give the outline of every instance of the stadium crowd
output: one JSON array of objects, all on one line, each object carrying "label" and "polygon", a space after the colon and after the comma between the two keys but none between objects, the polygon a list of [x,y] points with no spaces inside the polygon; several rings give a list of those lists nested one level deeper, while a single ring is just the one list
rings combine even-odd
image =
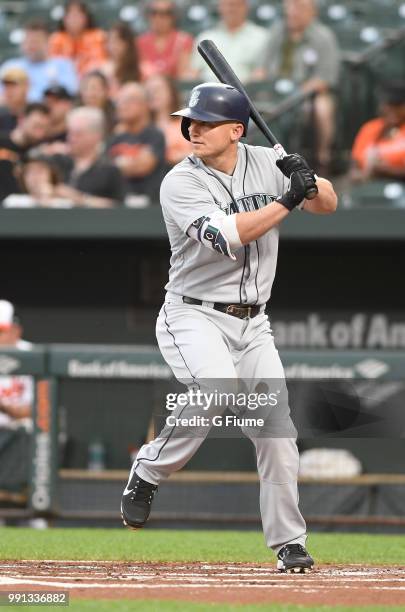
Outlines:
[{"label": "stadium crowd", "polygon": [[[178,8],[173,0],[149,0],[145,5],[146,31],[136,34],[126,22],[117,22],[106,31],[98,27],[86,3],[81,0],[68,0],[58,30],[51,32],[47,23],[34,18],[26,23],[19,56],[3,62],[0,69],[0,200],[3,206],[75,206],[108,207],[124,204],[157,203],[161,179],[168,170],[190,152],[190,144],[181,135],[178,118],[170,115],[182,105],[182,93],[191,89],[193,83],[215,79],[196,51],[198,42],[206,37],[215,41],[242,80],[269,83],[281,80],[312,96],[313,103],[303,107],[303,120],[311,123],[314,132],[315,164],[318,173],[329,174],[336,130],[336,91],[339,81],[340,49],[333,31],[318,19],[316,0],[284,0],[282,17],[268,29],[249,20],[249,0],[218,0],[219,21],[215,27],[194,37],[177,26]],[[405,177],[405,88],[398,83],[383,100],[382,117],[359,134],[353,150],[353,180],[366,180],[373,176]]]}]

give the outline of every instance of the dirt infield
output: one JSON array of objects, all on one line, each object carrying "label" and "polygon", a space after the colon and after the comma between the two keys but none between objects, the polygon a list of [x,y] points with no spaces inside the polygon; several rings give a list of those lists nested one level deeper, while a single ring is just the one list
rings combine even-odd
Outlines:
[{"label": "dirt infield", "polygon": [[225,603],[268,603],[273,602],[314,605],[328,604],[333,605],[405,605],[405,567],[364,567],[359,565],[341,566],[319,566],[309,574],[295,575],[278,573],[273,565],[233,563],[159,563],[90,562],[86,561],[2,561],[0,565],[0,591],[11,590],[69,590],[70,598],[103,599],[159,599]]}]

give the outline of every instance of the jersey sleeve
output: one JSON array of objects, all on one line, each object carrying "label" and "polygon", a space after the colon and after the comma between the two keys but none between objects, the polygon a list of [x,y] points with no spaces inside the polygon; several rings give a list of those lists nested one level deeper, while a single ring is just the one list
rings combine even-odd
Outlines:
[{"label": "jersey sleeve", "polygon": [[[216,201],[205,185],[200,182],[197,177],[187,172],[169,173],[163,180],[160,191],[160,199],[162,207],[167,215],[171,218],[180,229],[186,234],[189,228],[195,221],[204,217],[208,217],[221,210],[220,203]],[[226,216],[224,211],[222,216]]]},{"label": "jersey sleeve", "polygon": [[232,259],[236,259],[232,251],[233,248],[238,248],[240,243],[235,224],[229,223],[230,219],[222,209],[221,204],[216,201],[205,185],[201,184],[196,177],[187,173],[171,173],[165,177],[161,187],[161,203],[166,217],[170,218],[180,229],[187,236],[199,242],[204,246]]}]

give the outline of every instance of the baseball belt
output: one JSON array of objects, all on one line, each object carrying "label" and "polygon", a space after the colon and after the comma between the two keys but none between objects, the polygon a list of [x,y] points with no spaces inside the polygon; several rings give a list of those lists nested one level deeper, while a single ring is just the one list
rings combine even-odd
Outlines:
[{"label": "baseball belt", "polygon": [[[236,317],[240,319],[253,318],[257,316],[261,311],[261,306],[259,305],[231,304],[213,303],[212,308],[216,310],[230,315]],[[182,301],[187,304],[196,305],[202,305],[205,303],[201,300],[197,299],[187,296],[183,296]]]}]

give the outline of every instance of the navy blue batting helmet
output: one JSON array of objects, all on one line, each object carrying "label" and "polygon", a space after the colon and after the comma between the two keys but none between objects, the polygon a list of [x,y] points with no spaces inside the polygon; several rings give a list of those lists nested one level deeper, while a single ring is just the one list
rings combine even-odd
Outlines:
[{"label": "navy blue batting helmet", "polygon": [[235,121],[244,124],[244,130],[243,137],[247,132],[250,110],[249,104],[245,96],[235,88],[229,85],[218,83],[204,83],[193,88],[190,97],[188,107],[173,113],[173,115],[182,116],[181,132],[188,141],[190,139],[188,130],[192,119],[207,122]]}]

